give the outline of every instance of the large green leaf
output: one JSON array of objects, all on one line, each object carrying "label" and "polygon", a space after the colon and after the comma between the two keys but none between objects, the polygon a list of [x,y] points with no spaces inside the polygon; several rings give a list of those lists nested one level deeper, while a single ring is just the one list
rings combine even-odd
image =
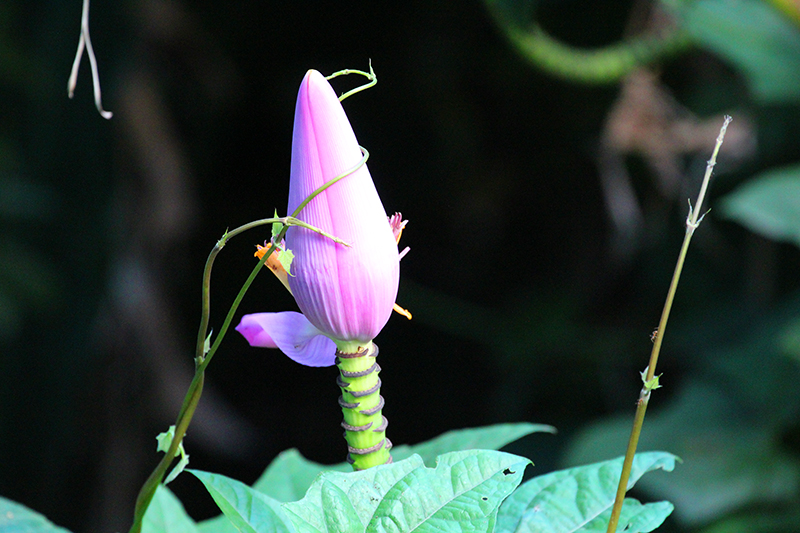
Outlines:
[{"label": "large green leaf", "polygon": [[[771,239],[788,241],[800,247],[800,166],[791,166],[766,172],[754,178],[721,200],[721,210],[723,214],[747,227],[752,231]],[[797,86],[800,87],[800,72],[797,72]]]},{"label": "large green leaf", "polygon": [[550,425],[526,423],[507,423],[476,428],[472,428],[449,431],[428,441],[414,445],[405,445],[395,446],[392,450],[392,455],[396,461],[415,454],[419,455],[427,465],[434,465],[437,457],[448,452],[475,449],[481,449],[496,450],[527,435],[537,432],[555,433],[555,429]]},{"label": "large green leaf", "polygon": [[194,521],[185,511],[184,507],[174,494],[166,486],[160,485],[157,490],[143,520],[142,527],[142,533],[198,533],[198,529]]},{"label": "large green leaf", "polygon": [[[483,449],[496,450],[529,434],[537,432],[555,432],[554,428],[549,425],[525,423],[508,423],[475,428],[470,428],[450,431],[423,443],[412,445],[399,445],[392,448],[392,456],[396,462],[416,454],[420,456],[427,465],[434,465],[437,457],[448,452],[472,449]],[[298,501],[302,498],[317,475],[324,471],[351,472],[353,467],[346,463],[327,466],[306,459],[295,449],[290,449],[279,454],[252,487],[282,502]]]},{"label": "large green leaf", "polygon": [[787,103],[800,100],[800,30],[764,0],[662,0],[678,17],[682,26],[698,41],[727,60],[744,74],[754,95],[764,102],[777,103]]},{"label": "large green leaf", "polygon": [[[798,461],[782,448],[771,417],[787,416],[754,410],[763,423],[748,419],[746,409],[754,409],[746,397],[753,392],[739,387],[733,376],[721,369],[714,375],[724,386],[723,390],[693,381],[677,392],[673,400],[647,416],[639,443],[640,449],[664,447],[675,451],[684,461],[684,466],[668,476],[647,476],[637,485],[644,491],[670,500],[676,507],[676,518],[688,524],[708,523],[737,508],[762,504],[778,505],[792,501],[800,487],[800,471]],[[595,460],[598,455],[624,449],[630,434],[631,416],[622,416],[594,424],[579,432],[565,457],[571,464]],[[761,382],[760,370],[753,366],[769,364],[767,354],[751,365],[749,375],[751,381]],[[762,384],[769,390],[774,391],[775,383],[791,383],[797,373],[786,371],[784,380]],[[785,407],[777,404],[767,391],[762,399],[779,411]],[[734,402],[730,397],[731,393],[737,396]],[[761,383],[748,383],[752,388]]]},{"label": "large green leaf", "polygon": [[16,502],[0,497],[0,533],[69,533],[69,531],[53,524],[42,515]]},{"label": "large green leaf", "polygon": [[[647,533],[659,527],[675,508],[670,502],[659,502],[643,504],[634,499],[626,498],[623,503],[623,507],[619,519],[617,531],[627,533]],[[611,514],[610,508],[577,531],[584,533],[606,533]]]},{"label": "large green leaf", "polygon": [[[498,516],[497,533],[531,533],[535,532],[564,533],[580,531],[595,521],[603,522],[601,517],[604,512],[606,525],[614,501],[622,466],[623,458],[554,472],[531,479],[516,490],[502,505]],[[642,506],[633,499],[626,502],[625,516],[630,522],[620,520],[620,530],[631,531],[650,531],[662,523],[672,510],[671,504],[662,503],[655,507]],[[638,454],[634,460],[628,485],[629,489],[643,474],[656,469],[671,471],[674,467],[676,457],[663,451]],[[635,524],[639,529],[627,529]]]},{"label": "large green leaf", "polygon": [[188,471],[200,479],[224,514],[241,533],[289,533],[293,531],[291,524],[287,521],[278,501],[249,487],[243,483],[225,476],[197,470],[189,469]]},{"label": "large green leaf", "polygon": [[428,468],[418,455],[395,463],[353,473],[326,472],[317,478],[302,501],[284,504],[284,509],[299,533],[368,532],[492,532],[499,505],[518,484],[529,461],[521,457],[501,452],[482,450],[468,450],[441,455],[435,468]]},{"label": "large green leaf", "polygon": [[343,472],[351,472],[353,467],[346,463],[342,463],[335,465],[323,465],[304,458],[296,448],[283,451],[274,459],[258,480],[254,483],[253,488],[281,502],[297,501],[303,497],[313,481],[321,472],[331,470]]},{"label": "large green leaf", "polygon": [[234,526],[228,517],[223,514],[197,523],[198,531],[201,533],[238,533],[239,530]]}]

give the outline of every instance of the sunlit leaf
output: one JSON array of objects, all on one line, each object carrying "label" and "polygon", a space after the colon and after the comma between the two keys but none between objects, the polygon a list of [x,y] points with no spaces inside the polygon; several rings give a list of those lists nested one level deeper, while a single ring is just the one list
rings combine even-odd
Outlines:
[{"label": "sunlit leaf", "polygon": [[520,482],[526,465],[530,463],[527,459],[501,452],[482,450],[470,450],[446,454],[440,457],[435,468],[427,468],[420,457],[416,456],[391,464],[351,473],[327,472],[318,477],[303,500],[283,505],[298,532],[346,531],[350,533],[367,532],[435,532],[450,531],[491,532],[494,526],[498,507]]},{"label": "sunlit leaf", "polygon": [[427,465],[433,465],[437,457],[448,452],[475,449],[481,449],[496,450],[527,435],[538,432],[556,433],[554,427],[542,424],[522,423],[507,423],[475,428],[464,429],[449,431],[428,441],[413,445],[403,445],[395,446],[392,450],[392,455],[395,460],[403,459],[414,454],[419,455]]},{"label": "sunlit leaf", "polygon": [[[670,502],[659,502],[642,504],[635,499],[625,498],[619,521],[617,531],[627,533],[647,533],[659,527],[675,508]],[[582,533],[606,533],[611,514],[610,508],[596,518],[578,530]]]},{"label": "sunlit leaf", "polygon": [[237,533],[239,531],[225,515],[220,515],[197,523],[198,531],[201,533]]},{"label": "sunlit leaf", "polygon": [[[762,390],[775,390],[775,384],[781,381],[762,373],[751,364],[748,372],[737,377],[735,367],[720,369],[715,374],[725,385],[727,391],[723,392],[697,382],[690,383],[677,393],[673,401],[648,415],[639,444],[640,449],[663,447],[676,452],[683,461],[681,468],[668,475],[645,476],[637,486],[648,493],[671,501],[675,506],[675,517],[688,524],[706,523],[743,506],[770,503],[791,502],[800,487],[800,471],[798,461],[781,448],[780,441],[775,432],[775,421],[794,412],[789,404],[786,413],[780,414],[781,406],[776,406],[773,422],[757,405],[749,403],[748,396]],[[610,419],[587,427],[578,434],[566,456],[567,462],[576,463],[592,461],[599,455],[625,448],[631,428],[631,415]],[[785,380],[792,380],[797,373],[787,372],[792,362],[785,358]],[[762,422],[744,419],[745,410],[753,410]],[[776,400],[768,393],[758,400],[774,405]],[[761,355],[755,364],[766,365],[769,359]],[[747,383],[740,388],[737,379]],[[736,400],[728,397],[735,390]]]},{"label": "sunlit leaf", "polygon": [[219,474],[189,469],[205,486],[223,513],[238,530],[243,533],[289,533],[293,531],[290,524],[286,519],[279,502],[238,481]]},{"label": "sunlit leaf", "polygon": [[[554,428],[548,425],[525,423],[512,423],[449,431],[428,441],[413,445],[397,445],[391,450],[395,463],[417,453],[427,465],[434,465],[436,457],[448,452],[472,449],[498,449],[529,434],[537,432],[555,432]],[[323,465],[306,459],[295,449],[290,449],[279,454],[252,487],[282,502],[298,501],[302,498],[317,475],[326,470],[345,472],[352,472],[352,467],[345,462],[334,465]]]},{"label": "sunlit leaf", "polygon": [[0,497],[0,532],[5,533],[69,533],[69,531],[53,524],[42,515],[20,504],[4,498]]},{"label": "sunlit leaf", "polygon": [[[530,533],[544,531],[551,533],[569,533],[579,531],[607,511],[606,524],[614,501],[622,467],[623,457],[613,460],[557,471],[531,479],[518,488],[502,505],[498,516],[497,533]],[[663,451],[638,454],[634,460],[628,487],[632,487],[644,473],[657,469],[672,471],[676,457]],[[659,525],[670,512],[660,514],[651,509],[642,515],[635,512],[638,502],[631,501],[625,514],[632,522],[620,522],[621,529],[629,526],[635,521],[639,531],[650,531]]]},{"label": "sunlit leaf", "polygon": [[351,472],[352,468],[347,462],[334,465],[324,465],[309,460],[303,457],[297,449],[289,449],[279,454],[273,461],[258,480],[254,483],[253,488],[281,502],[299,501],[306,493],[314,479],[323,471],[332,470],[343,472]]},{"label": "sunlit leaf", "polygon": [[169,489],[160,484],[144,517],[142,525],[142,533],[198,533],[198,529],[194,521],[186,513],[182,504]]}]

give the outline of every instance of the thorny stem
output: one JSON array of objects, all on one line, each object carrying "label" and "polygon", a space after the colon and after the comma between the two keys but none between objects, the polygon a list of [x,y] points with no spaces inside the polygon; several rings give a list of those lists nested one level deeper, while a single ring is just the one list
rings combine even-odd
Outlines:
[{"label": "thorny stem", "polygon": [[81,60],[85,49],[89,58],[93,83],[93,90],[96,108],[102,117],[106,119],[111,119],[113,115],[112,112],[104,110],[102,105],[100,84],[97,63],[91,42],[89,30],[89,0],[84,0],[82,10],[80,36],[76,54],[68,82],[68,98],[73,98],[76,85]]},{"label": "thorny stem", "polygon": [[[256,276],[276,248],[275,243],[281,241],[290,226],[300,226],[316,232],[341,244],[349,246],[346,242],[295,218],[312,199],[337,182],[355,172],[365,164],[369,156],[367,150],[362,147],[363,157],[356,166],[322,185],[301,203],[291,216],[258,220],[226,232],[216,244],[208,256],[204,271],[202,285],[201,319],[195,354],[195,375],[188,389],[176,421],[174,437],[166,453],[141,488],[136,501],[134,513],[134,521],[128,533],[140,533],[144,516],[158,487],[175,457],[201,397],[204,381],[204,372],[225,335],[240,303]],[[273,240],[267,251],[254,268],[237,295],[213,344],[206,350],[207,333],[210,310],[210,282],[211,272],[215,258],[231,238],[253,227],[274,223],[284,224],[281,231]]]},{"label": "thorny stem", "polygon": [[697,200],[696,207],[692,208],[691,203],[686,222],[686,232],[661,316],[658,328],[654,334],[652,351],[647,369],[642,374],[643,386],[637,404],[633,426],[628,444],[614,504],[606,533],[615,533],[617,529],[634,457],[643,425],[645,414],[652,390],[660,387],[655,371],[668,319],[691,238],[705,215],[698,216],[709,184],[718,153],[723,141],[726,130],[732,118],[726,115],[715,145],[711,158],[708,162],[705,174]]}]

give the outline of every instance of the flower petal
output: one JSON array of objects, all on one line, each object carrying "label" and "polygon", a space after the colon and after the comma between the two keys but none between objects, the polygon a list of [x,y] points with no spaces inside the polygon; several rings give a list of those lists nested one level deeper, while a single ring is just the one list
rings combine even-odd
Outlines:
[{"label": "flower petal", "polygon": [[291,359],[301,364],[314,367],[331,366],[335,361],[336,346],[332,340],[326,337],[300,313],[294,312],[281,312],[279,313],[257,313],[243,316],[240,323],[235,329],[242,334],[251,346],[257,347],[278,348]]},{"label": "flower petal", "polygon": [[[399,276],[399,258],[396,241],[368,169],[366,164],[314,198],[298,216],[303,220],[348,242],[352,247],[342,246],[304,228],[290,227],[286,236],[287,247],[294,252],[293,277],[289,277],[289,284],[299,307],[313,324],[332,338],[341,340],[367,342],[373,339],[388,321],[397,295]],[[310,193],[329,180],[355,167],[363,157],[355,135],[333,89],[319,72],[309,70],[300,87],[295,116],[288,212],[292,212]]]}]

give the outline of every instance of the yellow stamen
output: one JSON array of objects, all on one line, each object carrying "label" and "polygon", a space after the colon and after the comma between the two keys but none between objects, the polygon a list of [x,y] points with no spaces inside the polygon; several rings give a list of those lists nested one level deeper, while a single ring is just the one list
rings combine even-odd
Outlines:
[{"label": "yellow stamen", "polygon": [[395,303],[393,307],[393,310],[398,313],[402,315],[407,317],[411,321],[412,317],[411,313],[407,310],[401,307]]},{"label": "yellow stamen", "polygon": [[[277,247],[267,259],[266,265],[286,288],[291,294],[292,292],[288,283],[288,274],[279,260],[278,257],[281,252]],[[269,249],[269,246],[256,245],[257,249],[254,256],[261,260]]]}]

